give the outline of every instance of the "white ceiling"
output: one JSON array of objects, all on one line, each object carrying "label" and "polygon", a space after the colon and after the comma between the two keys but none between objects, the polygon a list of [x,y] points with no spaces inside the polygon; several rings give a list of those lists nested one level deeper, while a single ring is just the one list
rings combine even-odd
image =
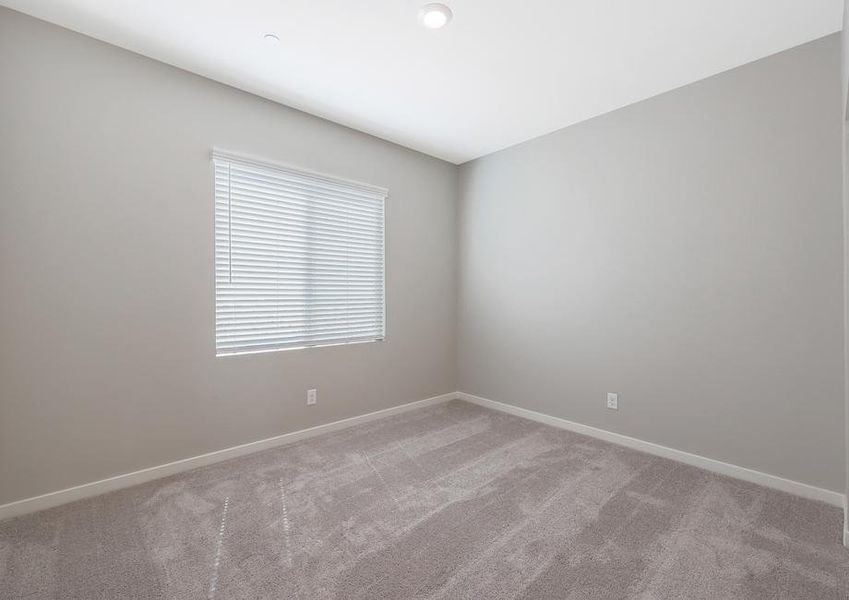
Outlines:
[{"label": "white ceiling", "polygon": [[[843,0],[443,0],[454,12],[454,20],[443,30],[428,30],[417,24],[417,9],[429,0],[0,0],[0,4],[208,77],[447,160],[458,164],[840,30],[842,26]],[[271,47],[261,39],[265,32],[276,32],[282,43]]]}]

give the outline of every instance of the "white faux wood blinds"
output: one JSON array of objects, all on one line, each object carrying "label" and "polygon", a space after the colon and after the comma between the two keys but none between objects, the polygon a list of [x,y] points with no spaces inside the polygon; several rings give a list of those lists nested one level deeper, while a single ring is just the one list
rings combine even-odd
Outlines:
[{"label": "white faux wood blinds", "polygon": [[383,339],[384,333],[384,203],[387,192],[383,189],[217,152],[213,152],[215,187],[216,352],[220,355]]}]

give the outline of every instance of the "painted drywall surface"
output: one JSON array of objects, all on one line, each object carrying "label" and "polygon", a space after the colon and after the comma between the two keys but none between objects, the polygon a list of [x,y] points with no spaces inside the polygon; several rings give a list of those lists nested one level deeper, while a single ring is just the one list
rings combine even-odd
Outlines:
[{"label": "painted drywall surface", "polygon": [[[843,119],[843,187],[842,191],[843,209],[843,227],[844,287],[844,416],[844,455],[846,474],[845,496],[849,499],[849,121]],[[849,546],[849,503],[845,503],[844,508],[844,545]],[[841,39],[844,50],[844,63],[846,60],[846,40],[845,36]]]},{"label": "painted drywall surface", "polygon": [[[834,35],[472,162],[461,169],[458,377],[462,391],[833,490],[844,490],[842,257],[840,93],[840,39]],[[619,412],[605,409],[606,392],[619,392]]]},{"label": "painted drywall surface", "polygon": [[[27,17],[0,8],[0,346],[0,504],[11,501],[455,390],[456,167]],[[387,335],[386,342],[221,358],[214,356],[213,175],[209,154],[214,145],[382,186],[391,190],[387,205]],[[318,388],[318,405],[306,409],[306,389]]]},{"label": "painted drywall surface", "polygon": [[[841,85],[843,105],[843,187],[842,191],[843,205],[844,261],[844,389],[845,398],[844,413],[845,429],[844,433],[845,451],[846,484],[845,491],[849,499],[849,241],[849,184],[849,126],[847,104],[849,100],[849,41],[846,34],[849,29],[849,0],[844,0],[843,29],[841,33],[841,65],[842,81]],[[849,502],[844,508],[844,529],[849,534]],[[849,537],[845,532],[844,537],[844,544],[849,545]]]},{"label": "painted drywall surface", "polygon": [[841,58],[842,56],[841,66],[843,103],[844,115],[846,115],[847,101],[849,98],[849,44],[846,43],[847,30],[849,30],[849,0],[844,0],[843,27],[841,34],[842,46]]}]

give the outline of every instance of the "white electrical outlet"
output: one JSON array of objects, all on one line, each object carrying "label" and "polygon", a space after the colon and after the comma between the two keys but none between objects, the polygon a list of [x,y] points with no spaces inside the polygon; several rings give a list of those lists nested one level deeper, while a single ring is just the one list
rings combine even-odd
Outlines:
[{"label": "white electrical outlet", "polygon": [[312,405],[316,404],[317,400],[317,390],[315,389],[311,389],[307,390],[307,405]]},{"label": "white electrical outlet", "polygon": [[607,393],[607,408],[613,410],[618,410],[618,393]]}]

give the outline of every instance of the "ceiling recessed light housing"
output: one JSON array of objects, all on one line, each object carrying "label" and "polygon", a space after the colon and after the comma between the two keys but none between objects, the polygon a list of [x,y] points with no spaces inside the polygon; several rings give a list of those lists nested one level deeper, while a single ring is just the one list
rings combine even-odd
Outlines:
[{"label": "ceiling recessed light housing", "polygon": [[430,3],[423,6],[419,11],[419,20],[422,25],[431,29],[438,29],[444,27],[451,19],[453,14],[449,7],[440,3]]},{"label": "ceiling recessed light housing", "polygon": [[274,45],[279,44],[280,40],[279,36],[273,33],[267,33],[262,37],[266,43],[270,45]]}]

